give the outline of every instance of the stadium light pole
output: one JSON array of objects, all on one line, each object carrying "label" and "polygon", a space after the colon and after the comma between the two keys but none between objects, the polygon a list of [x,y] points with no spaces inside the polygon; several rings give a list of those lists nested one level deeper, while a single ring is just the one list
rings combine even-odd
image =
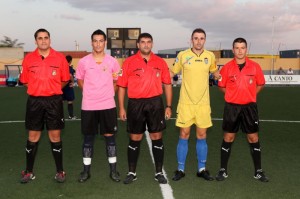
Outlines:
[{"label": "stadium light pole", "polygon": [[272,41],[271,42],[272,46],[271,49],[272,47],[271,51],[272,50],[271,54],[272,52],[272,66],[271,75],[275,74],[274,73],[274,24],[275,18],[273,15],[272,24],[272,36],[271,34]]}]

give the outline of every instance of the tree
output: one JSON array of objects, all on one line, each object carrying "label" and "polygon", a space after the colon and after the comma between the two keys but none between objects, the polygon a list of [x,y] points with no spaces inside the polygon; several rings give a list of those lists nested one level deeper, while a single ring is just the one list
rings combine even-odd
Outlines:
[{"label": "tree", "polygon": [[18,41],[18,39],[12,40],[10,37],[4,36],[4,40],[0,40],[0,47],[24,47],[22,46],[26,43],[17,43]]}]

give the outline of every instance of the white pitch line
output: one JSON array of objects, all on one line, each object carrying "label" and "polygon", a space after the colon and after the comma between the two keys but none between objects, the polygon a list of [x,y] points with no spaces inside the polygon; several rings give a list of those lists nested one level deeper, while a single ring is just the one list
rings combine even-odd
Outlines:
[{"label": "white pitch line", "polygon": [[[173,191],[169,183],[165,184],[160,184],[161,191],[164,199],[174,199],[173,192]],[[152,143],[150,138],[149,133],[148,131],[145,131],[146,139],[148,144],[150,155],[152,159],[153,164],[155,164],[154,159],[152,152]],[[164,167],[162,170],[167,180],[168,180],[167,175],[164,169]]]},{"label": "white pitch line", "polygon": [[[284,123],[300,123],[300,121],[293,120],[295,121],[289,120],[273,120],[263,119],[258,120],[261,122],[269,122]],[[0,124],[13,123],[23,123],[26,121],[22,120],[17,120],[15,121],[0,121]],[[65,121],[71,121],[71,122],[75,121],[79,121],[82,119],[65,119]],[[217,121],[221,121],[224,119],[220,118],[212,118],[212,120]],[[170,120],[174,120],[177,118],[170,118]],[[120,118],[117,119],[120,120]]]},{"label": "white pitch line", "polygon": [[[269,122],[284,123],[300,123],[300,121],[296,121],[286,120],[271,120],[263,119],[259,119],[260,122]],[[212,118],[212,120],[218,121],[222,121],[224,119],[220,118]]]}]

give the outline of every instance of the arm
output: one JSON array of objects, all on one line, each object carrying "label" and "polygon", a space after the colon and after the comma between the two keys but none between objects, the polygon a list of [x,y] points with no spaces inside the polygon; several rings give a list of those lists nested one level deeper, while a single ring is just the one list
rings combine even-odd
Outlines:
[{"label": "arm", "polygon": [[257,94],[262,90],[264,86],[257,86],[256,89],[256,94]]},{"label": "arm", "polygon": [[64,81],[66,82],[61,82],[61,85],[63,89],[68,83],[68,81]]},{"label": "arm", "polygon": [[126,113],[125,107],[124,104],[124,100],[126,92],[126,88],[122,87],[119,87],[118,90],[118,94],[119,110],[119,116],[122,121],[126,121],[127,118]]},{"label": "arm", "polygon": [[217,80],[221,79],[221,73],[220,75],[219,70],[218,70],[214,72],[213,75],[215,80]]},{"label": "arm", "polygon": [[78,79],[77,78],[77,82],[80,89],[83,90],[83,88],[84,80]]},{"label": "arm", "polygon": [[73,87],[74,85],[74,78],[72,74],[70,74],[70,80],[69,87]]},{"label": "arm", "polygon": [[117,93],[118,89],[117,82],[118,81],[114,80],[113,83],[115,93]]},{"label": "arm", "polygon": [[218,87],[221,92],[225,93],[226,92],[226,88],[222,87]]},{"label": "arm", "polygon": [[166,106],[167,106],[165,110],[165,118],[167,119],[171,118],[172,112],[172,106],[171,108],[172,102],[172,88],[171,84],[164,84],[164,88],[166,99]]}]

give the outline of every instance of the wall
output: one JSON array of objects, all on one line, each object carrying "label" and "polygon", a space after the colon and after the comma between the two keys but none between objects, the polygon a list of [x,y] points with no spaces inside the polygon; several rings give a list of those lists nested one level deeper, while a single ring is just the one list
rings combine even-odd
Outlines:
[{"label": "wall", "polygon": [[4,65],[21,65],[22,61],[24,57],[24,52],[23,48],[16,48],[0,47],[0,74],[4,74],[4,69],[5,71]]}]

